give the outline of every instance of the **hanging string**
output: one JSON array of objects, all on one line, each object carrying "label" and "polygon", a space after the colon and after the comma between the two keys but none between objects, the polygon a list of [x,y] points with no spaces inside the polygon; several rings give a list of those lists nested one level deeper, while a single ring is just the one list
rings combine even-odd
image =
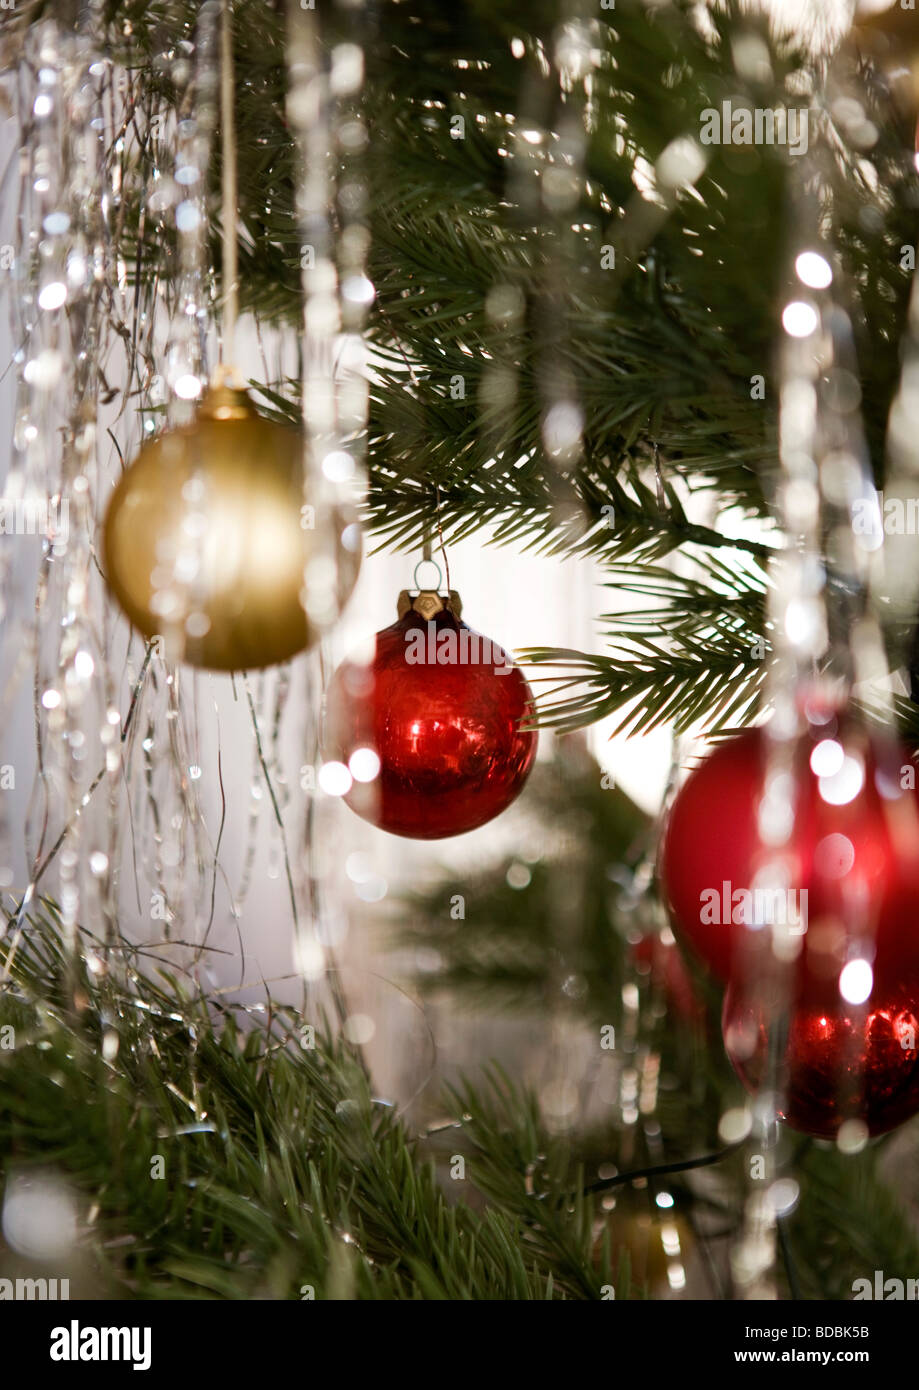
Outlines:
[{"label": "hanging string", "polygon": [[[178,269],[175,286],[164,284],[171,297],[169,333],[164,353],[167,395],[167,422],[170,427],[182,426],[191,418],[190,403],[199,398],[208,378],[210,314],[208,310],[209,284],[213,275],[207,243],[207,175],[211,166],[218,116],[220,0],[206,0],[199,11],[195,28],[193,64],[183,57],[173,65],[173,79],[180,95],[176,115],[173,179],[163,178],[158,167],[153,168],[154,189],[147,200],[158,236],[174,230]],[[161,383],[158,373],[153,379],[144,436],[155,428],[154,408],[160,404]],[[152,367],[154,351],[151,341],[148,351]],[[172,227],[164,216],[171,207]],[[156,314],[149,314],[150,332]]]},{"label": "hanging string", "polygon": [[235,334],[238,314],[237,177],[237,160],[234,113],[235,84],[234,80],[231,0],[223,0],[221,34],[221,79],[220,94],[222,153],[222,267],[224,296],[221,361],[216,373],[221,380],[234,373]]},{"label": "hanging string", "polygon": [[[420,384],[409,356],[400,337],[393,329],[383,309],[378,306],[378,313],[387,325],[407,369],[412,386],[417,389]],[[446,573],[446,581],[448,593],[450,588],[449,570],[440,518],[440,496],[438,487],[435,521]],[[422,562],[433,562],[433,540],[427,521],[423,525],[422,550]]]}]

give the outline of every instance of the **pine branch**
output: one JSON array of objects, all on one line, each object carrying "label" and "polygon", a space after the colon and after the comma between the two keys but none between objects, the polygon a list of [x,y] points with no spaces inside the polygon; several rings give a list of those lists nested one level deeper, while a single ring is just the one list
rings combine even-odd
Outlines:
[{"label": "pine branch", "polygon": [[[410,525],[418,499],[443,484],[454,445],[456,506],[464,489],[472,501],[496,458],[503,461],[512,512],[526,509],[533,476],[551,496],[557,471],[541,440],[543,366],[565,367],[584,412],[584,460],[571,478],[573,499],[609,500],[622,473],[657,445],[668,475],[715,487],[724,506],[738,502],[764,515],[762,476],[771,466],[775,440],[771,360],[784,251],[781,222],[788,163],[769,149],[748,160],[716,150],[693,195],[675,199],[648,243],[622,255],[613,274],[600,269],[602,247],[618,244],[636,195],[632,176],[638,156],[650,163],[738,78],[732,57],[735,32],[753,21],[732,6],[714,15],[716,37],[704,38],[687,3],[656,12],[623,0],[611,25],[595,19],[592,119],[580,205],[563,225],[530,215],[514,193],[515,118],[527,91],[550,124],[562,113],[557,73],[539,71],[540,44],[550,53],[558,16],[554,3],[529,6],[525,25],[511,0],[488,5],[469,0],[446,13],[434,0],[382,4],[377,35],[367,39],[371,156],[365,161],[373,234],[371,274],[379,296],[369,331],[380,348],[405,352],[428,396],[406,407],[402,383],[389,379],[374,400],[371,436],[381,508],[395,524]],[[300,240],[294,209],[295,153],[284,119],[284,21],[281,7],[240,0],[237,7],[238,114],[242,301],[265,322],[299,321]],[[874,440],[898,372],[895,347],[910,281],[891,252],[911,224],[915,172],[896,152],[896,135],[881,109],[871,111],[883,133],[875,150],[840,154],[826,173],[845,211],[842,245],[870,347],[866,355],[872,397],[864,402]],[[187,31],[196,7],[180,3],[139,3],[110,4],[108,41],[142,78],[144,90],[167,103],[178,100],[158,55],[170,35]],[[490,290],[509,283],[522,295],[521,332],[510,331],[485,310]],[[159,276],[171,252],[155,219],[147,219],[143,277]],[[804,60],[767,36],[777,88]],[[515,392],[489,408],[489,377],[496,362],[516,380]],[[438,397],[456,372],[465,375],[467,406],[447,412]],[[886,190],[884,226],[862,216],[878,185]],[[750,402],[750,381],[758,373],[768,384],[766,402]],[[466,113],[466,139],[452,139],[450,115]],[[17,18],[18,28],[42,15],[46,6],[33,2]],[[337,42],[341,20],[329,13],[325,42]],[[859,172],[874,159],[879,175],[872,181]],[[149,152],[136,173],[145,181],[152,167]],[[512,53],[510,39],[522,36],[524,57]],[[563,267],[563,294],[548,285]],[[137,184],[127,180],[126,200],[138,199]]]},{"label": "pine branch", "polygon": [[[522,1255],[515,1223],[496,1211],[483,1223],[466,1206],[450,1207],[436,1185],[433,1169],[386,1109],[373,1104],[363,1074],[350,1053],[317,1027],[316,1049],[303,1047],[303,1016],[274,1004],[264,1025],[200,995],[161,971],[162,982],[118,968],[118,953],[108,953],[108,970],[79,970],[80,1014],[73,1016],[72,965],[51,907],[44,919],[32,922],[12,961],[7,942],[0,949],[14,982],[0,993],[0,1020],[15,1029],[16,1050],[0,1052],[0,1162],[7,1172],[13,1163],[52,1166],[76,1187],[83,1205],[99,1212],[85,1236],[97,1273],[113,1297],[298,1297],[310,1285],[318,1298],[492,1298],[544,1296],[545,1273]],[[102,948],[84,934],[84,949],[100,960]],[[156,1157],[162,1159],[163,1180],[153,1180]]]},{"label": "pine branch", "polygon": [[522,660],[558,669],[558,676],[536,678],[550,682],[548,691],[537,693],[539,726],[565,731],[580,728],[618,712],[623,712],[612,733],[641,734],[671,722],[678,733],[704,719],[711,724],[743,724],[753,714],[764,686],[768,664],[734,634],[719,631],[704,639],[685,632],[666,646],[639,635],[631,637],[632,646],[620,645],[621,655],[595,655],[562,648],[528,648],[519,653]]}]

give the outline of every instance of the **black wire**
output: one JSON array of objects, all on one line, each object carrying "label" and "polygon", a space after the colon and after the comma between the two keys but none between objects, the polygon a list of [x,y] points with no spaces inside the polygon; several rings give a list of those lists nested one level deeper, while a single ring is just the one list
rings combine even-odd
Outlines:
[{"label": "black wire", "polygon": [[785,1222],[782,1218],[777,1218],[776,1225],[784,1266],[791,1294],[793,1300],[800,1301],[803,1297],[792,1255]]},{"label": "black wire", "polygon": [[[580,1194],[586,1196],[611,1189],[640,1179],[688,1171],[717,1163],[737,1151],[746,1140],[741,1140],[719,1151],[689,1159],[666,1164],[637,1169],[598,1181],[583,1188]],[[544,1200],[550,1194],[541,1194],[536,1200]],[[569,1199],[564,1197],[559,1199],[560,1204]]]},{"label": "black wire", "polygon": [[637,1179],[687,1171],[717,1163],[737,1150],[746,1141],[739,1141],[717,1152],[694,1158],[632,1171],[599,1181],[583,1189],[584,1196],[616,1187]]}]

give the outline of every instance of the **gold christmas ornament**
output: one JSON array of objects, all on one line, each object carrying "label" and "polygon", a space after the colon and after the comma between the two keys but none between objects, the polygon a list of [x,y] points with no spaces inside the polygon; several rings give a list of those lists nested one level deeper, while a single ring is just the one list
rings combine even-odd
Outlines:
[{"label": "gold christmas ornament", "polygon": [[167,654],[200,667],[224,671],[254,669],[286,661],[311,644],[334,621],[354,587],[360,564],[360,535],[356,520],[337,507],[320,512],[303,490],[303,435],[259,416],[247,392],[222,384],[205,392],[193,423],[167,432],[147,443],[121,478],[110,501],[103,529],[103,561],[108,584],[129,619],[148,639],[162,634]]}]

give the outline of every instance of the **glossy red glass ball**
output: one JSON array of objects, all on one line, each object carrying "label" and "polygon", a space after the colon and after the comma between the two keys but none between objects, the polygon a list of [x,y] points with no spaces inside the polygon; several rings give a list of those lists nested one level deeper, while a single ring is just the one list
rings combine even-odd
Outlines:
[{"label": "glossy red glass ball", "polygon": [[[795,818],[791,840],[785,851],[792,897],[788,911],[804,905],[806,931],[800,966],[815,982],[824,981],[832,999],[841,967],[863,941],[878,984],[893,982],[919,963],[919,819],[916,794],[905,771],[913,765],[905,748],[882,770],[865,739],[819,729],[801,740],[794,764]],[[765,773],[766,734],[754,728],[720,744],[688,777],[673,802],[663,840],[658,870],[675,932],[721,981],[729,981],[738,959],[737,944],[744,931],[742,891],[754,888],[757,869],[769,856],[760,843],[757,820]],[[851,754],[860,770],[861,787],[841,805],[827,799],[826,783],[812,768],[812,755],[819,744]]]},{"label": "glossy red glass ball", "polygon": [[[799,992],[790,1015],[787,1041],[778,1083],[784,1093],[778,1115],[794,1128],[818,1137],[833,1138],[846,1120],[861,1119],[871,1135],[883,1133],[908,1119],[919,1110],[919,975],[881,990],[875,990],[864,1005],[847,1004],[838,994],[829,1008],[824,999],[809,999],[807,986]],[[725,994],[722,1022],[724,1045],[732,1064],[748,1090],[755,1093],[761,1084],[768,1045],[768,1030],[762,1011],[744,999],[742,989],[732,984]]]},{"label": "glossy red glass ball", "polygon": [[533,696],[527,681],[505,652],[445,609],[428,620],[411,610],[397,622],[377,634],[373,659],[368,666],[347,660],[336,672],[328,691],[325,756],[348,765],[357,749],[372,749],[379,759],[379,774],[366,783],[354,782],[345,799],[357,814],[390,833],[418,839],[436,839],[465,833],[490,821],[517,798],[536,756],[537,733],[521,725],[532,713]]}]

